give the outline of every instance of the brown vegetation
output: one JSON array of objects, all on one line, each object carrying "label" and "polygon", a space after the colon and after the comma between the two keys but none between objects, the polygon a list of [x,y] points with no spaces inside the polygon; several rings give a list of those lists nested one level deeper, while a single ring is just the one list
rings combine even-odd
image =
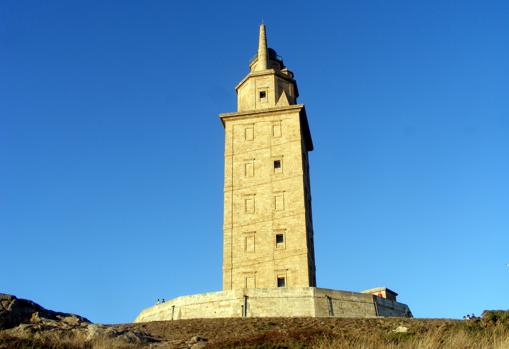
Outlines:
[{"label": "brown vegetation", "polygon": [[[341,348],[374,348],[387,349],[391,348],[436,349],[441,348],[502,349],[509,348],[509,311],[490,311],[483,313],[483,317],[464,320],[385,318],[361,319],[329,318],[295,318],[199,319],[104,326],[91,324],[71,329],[43,328],[27,330],[33,325],[19,325],[25,329],[14,328],[0,332],[0,349],[16,348],[84,349],[127,348],[256,348],[314,348],[318,349]],[[99,335],[89,336],[92,328]]]}]

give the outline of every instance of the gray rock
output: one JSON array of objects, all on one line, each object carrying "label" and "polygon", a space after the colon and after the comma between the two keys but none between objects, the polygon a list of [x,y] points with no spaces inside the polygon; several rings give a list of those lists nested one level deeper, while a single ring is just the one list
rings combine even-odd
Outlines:
[{"label": "gray rock", "polygon": [[203,348],[207,346],[207,339],[199,336],[193,336],[191,339],[186,342],[188,348],[193,349],[199,349]]},{"label": "gray rock", "polygon": [[55,321],[59,321],[65,318],[73,318],[67,320],[67,324],[84,322],[89,323],[91,322],[87,319],[77,315],[65,313],[55,312],[44,308],[36,303],[29,300],[20,299],[13,295],[0,293],[0,329],[7,329],[15,327],[23,323],[36,323]]},{"label": "gray rock", "polygon": [[193,344],[200,342],[205,342],[209,341],[205,338],[198,336],[194,336],[186,343],[190,345]]},{"label": "gray rock", "polygon": [[198,342],[190,346],[190,349],[201,349],[206,347],[207,346],[207,342],[205,341],[201,341],[203,342]]},{"label": "gray rock", "polygon": [[398,326],[397,328],[393,330],[393,332],[400,333],[406,333],[408,332],[408,328],[404,326]]}]

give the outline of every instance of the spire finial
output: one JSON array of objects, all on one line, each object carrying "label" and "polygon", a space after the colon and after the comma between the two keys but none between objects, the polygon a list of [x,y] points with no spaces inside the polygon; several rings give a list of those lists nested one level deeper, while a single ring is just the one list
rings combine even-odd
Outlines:
[{"label": "spire finial", "polygon": [[259,32],[259,37],[258,58],[258,62],[256,68],[256,70],[263,70],[267,69],[267,44],[265,28],[263,21],[260,25]]}]

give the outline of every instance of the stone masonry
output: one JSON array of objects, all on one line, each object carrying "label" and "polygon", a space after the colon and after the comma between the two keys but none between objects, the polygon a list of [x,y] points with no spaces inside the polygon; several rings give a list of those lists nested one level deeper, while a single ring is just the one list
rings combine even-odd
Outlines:
[{"label": "stone masonry", "polygon": [[237,112],[221,114],[220,118],[225,129],[224,176],[224,210],[223,291],[177,297],[144,310],[136,317],[135,322],[205,318],[236,317],[344,317],[413,316],[407,305],[397,302],[397,293],[384,287],[380,287],[361,292],[353,292],[316,288],[315,264],[308,153],[314,149],[304,104],[297,104],[298,90],[294,76],[274,50],[267,47],[265,27],[262,23],[260,27],[258,54],[250,63],[250,72],[236,87],[238,102]]},{"label": "stone masonry", "polygon": [[201,318],[252,317],[366,317],[389,316],[412,316],[407,305],[369,294],[310,287],[298,288],[240,289],[179,297],[144,310],[138,316],[134,322],[139,322]]},{"label": "stone masonry", "polygon": [[260,27],[258,56],[250,62],[250,72],[236,87],[238,99],[238,112],[220,115],[225,131],[224,227],[223,272],[223,290],[246,288],[305,287],[316,286],[309,176],[308,153],[313,147],[304,106],[296,103],[298,92],[293,73],[286,68],[282,60],[273,49],[267,49],[265,27],[262,23]]}]

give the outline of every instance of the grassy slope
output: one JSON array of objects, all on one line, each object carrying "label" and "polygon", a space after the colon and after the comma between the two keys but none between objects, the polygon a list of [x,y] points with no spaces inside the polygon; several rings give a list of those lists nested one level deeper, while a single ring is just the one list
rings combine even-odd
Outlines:
[{"label": "grassy slope", "polygon": [[[391,318],[367,319],[317,318],[275,318],[271,319],[249,319],[191,320],[172,322],[155,322],[141,325],[147,332],[175,343],[183,343],[195,334],[208,339],[209,348],[258,348],[283,347],[298,348],[302,347],[325,348],[485,348],[509,348],[509,323],[484,321],[480,319],[467,321],[438,319],[413,319]],[[409,328],[407,333],[393,332],[399,325]]]},{"label": "grassy slope", "polygon": [[[137,324],[112,325],[120,330],[139,329],[161,340],[154,348],[185,348],[188,341],[194,336],[207,338],[207,348],[370,348],[487,348],[503,349],[509,348],[509,311],[499,313],[487,313],[481,318],[470,320],[380,318],[372,319],[312,318],[203,319],[156,322]],[[16,343],[15,339],[2,339],[0,334],[0,348],[53,348],[57,349],[94,348],[140,348],[140,345],[134,345],[103,342],[93,343],[85,343],[77,341],[60,342],[33,343],[27,341]],[[407,333],[393,332],[399,325],[409,328]]]}]

